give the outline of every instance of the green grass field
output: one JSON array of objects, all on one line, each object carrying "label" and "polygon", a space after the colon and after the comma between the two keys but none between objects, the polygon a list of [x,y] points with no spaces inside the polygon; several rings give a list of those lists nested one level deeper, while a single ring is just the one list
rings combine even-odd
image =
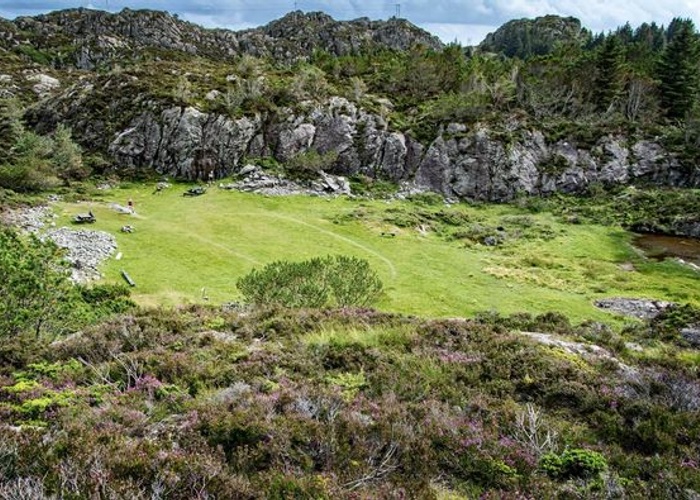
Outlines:
[{"label": "green grass field", "polygon": [[[386,294],[377,305],[378,309],[434,317],[466,316],[478,311],[495,310],[503,313],[560,311],[576,319],[611,319],[611,315],[597,310],[591,303],[596,298],[621,295],[700,303],[697,273],[673,262],[648,262],[629,245],[629,236],[622,230],[600,226],[564,224],[548,214],[526,215],[515,207],[458,205],[448,210],[464,215],[463,225],[434,225],[433,230],[420,231],[406,224],[393,225],[394,218],[411,216],[417,207],[411,203],[306,197],[266,197],[211,188],[204,196],[189,198],[181,196],[186,187],[178,185],[154,195],[152,186],[122,187],[105,192],[98,201],[58,204],[60,223],[69,224],[70,217],[91,207],[98,221],[88,229],[104,230],[116,235],[122,259],[111,258],[104,266],[105,280],[121,282],[120,269],[125,269],[137,283],[133,298],[147,306],[202,302],[219,303],[240,299],[235,286],[236,280],[252,269],[275,260],[298,260],[331,254],[347,254],[367,259],[383,279]],[[460,231],[504,224],[508,233],[525,235],[492,248],[460,237]],[[137,214],[120,214],[108,206],[111,202],[124,205],[132,198]],[[135,233],[119,233],[121,225],[134,225]],[[392,231],[396,237],[384,237],[382,233]],[[427,209],[434,211],[446,209],[440,206]]]}]

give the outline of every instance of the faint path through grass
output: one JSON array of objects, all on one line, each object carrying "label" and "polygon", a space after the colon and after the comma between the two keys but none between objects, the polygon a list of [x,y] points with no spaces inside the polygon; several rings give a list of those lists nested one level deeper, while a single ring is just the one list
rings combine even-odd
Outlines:
[{"label": "faint path through grass", "polygon": [[161,229],[173,234],[177,234],[189,238],[194,238],[212,247],[217,248],[248,262],[255,265],[259,265],[262,263],[246,254],[232,250],[231,248],[206,238],[195,232],[190,231],[186,232],[179,230],[175,230],[171,227],[165,227]]},{"label": "faint path through grass", "polygon": [[372,249],[352,239],[324,229],[314,225],[295,218],[273,213],[261,213],[243,213],[239,215],[264,216],[271,217],[295,223],[308,227],[339,240],[354,246],[375,257],[385,263],[389,269],[391,278],[395,279],[398,274],[394,265],[388,258]]}]

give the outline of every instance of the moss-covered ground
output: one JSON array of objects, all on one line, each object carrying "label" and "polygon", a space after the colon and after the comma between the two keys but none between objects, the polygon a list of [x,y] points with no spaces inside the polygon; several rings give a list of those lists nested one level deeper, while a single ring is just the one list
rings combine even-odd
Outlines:
[{"label": "moss-covered ground", "polygon": [[[570,224],[548,213],[531,214],[513,206],[446,205],[429,197],[413,202],[296,196],[271,197],[220,190],[213,185],[203,197],[183,197],[186,185],[177,185],[154,195],[154,185],[133,185],[108,190],[90,202],[58,204],[59,222],[67,224],[74,214],[92,209],[98,221],[88,229],[104,230],[116,235],[122,259],[111,258],[104,267],[105,281],[121,281],[120,270],[125,269],[137,283],[133,297],[143,305],[167,305],[208,302],[213,304],[239,300],[235,281],[253,268],[278,260],[298,260],[331,254],[354,255],[368,260],[384,281],[385,292],[378,309],[432,317],[468,316],[478,311],[496,310],[502,313],[559,311],[576,320],[612,318],[593,306],[594,299],[611,296],[645,297],[700,304],[697,272],[671,261],[657,262],[647,260],[630,245],[630,234],[618,228],[587,224]],[[133,199],[136,214],[119,214],[110,204],[125,205]],[[120,233],[122,225],[133,225],[134,233]]]}]

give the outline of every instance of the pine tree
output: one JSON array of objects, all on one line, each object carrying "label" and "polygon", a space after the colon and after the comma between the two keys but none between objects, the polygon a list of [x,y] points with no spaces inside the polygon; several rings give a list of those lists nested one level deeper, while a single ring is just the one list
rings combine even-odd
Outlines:
[{"label": "pine tree", "polygon": [[605,39],[596,59],[596,75],[594,83],[595,87],[593,93],[596,104],[596,108],[600,111],[604,112],[609,110],[621,93],[622,87],[622,49],[617,35],[610,35]]},{"label": "pine tree", "polygon": [[15,156],[15,148],[20,138],[23,128],[20,119],[19,106],[14,100],[4,99],[0,99],[0,165],[6,163],[12,162]]},{"label": "pine tree", "polygon": [[658,68],[658,77],[660,84],[661,103],[667,117],[671,119],[682,119],[693,106],[700,90],[700,66],[697,58],[700,53],[700,44],[692,20],[675,20],[671,23],[674,27],[673,35],[663,53]]}]

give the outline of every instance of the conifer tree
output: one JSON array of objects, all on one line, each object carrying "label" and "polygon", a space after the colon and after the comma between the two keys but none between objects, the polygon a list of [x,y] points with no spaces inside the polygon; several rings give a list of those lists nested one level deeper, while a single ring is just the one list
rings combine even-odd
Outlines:
[{"label": "conifer tree", "polygon": [[599,111],[605,112],[613,105],[615,101],[620,95],[622,88],[622,49],[617,35],[611,35],[606,38],[601,47],[596,60],[596,77],[594,83],[594,96],[596,107]]},{"label": "conifer tree", "polygon": [[0,164],[11,162],[14,158],[15,154],[15,147],[18,142],[22,132],[22,127],[19,116],[19,108],[17,104],[14,100],[6,99],[0,99]]},{"label": "conifer tree", "polygon": [[671,119],[681,119],[691,110],[698,95],[700,84],[700,65],[698,58],[700,51],[700,43],[692,21],[688,19],[680,21],[675,18],[672,24],[674,26],[673,35],[663,53],[658,68],[658,77],[660,84],[661,103],[667,117]]}]

